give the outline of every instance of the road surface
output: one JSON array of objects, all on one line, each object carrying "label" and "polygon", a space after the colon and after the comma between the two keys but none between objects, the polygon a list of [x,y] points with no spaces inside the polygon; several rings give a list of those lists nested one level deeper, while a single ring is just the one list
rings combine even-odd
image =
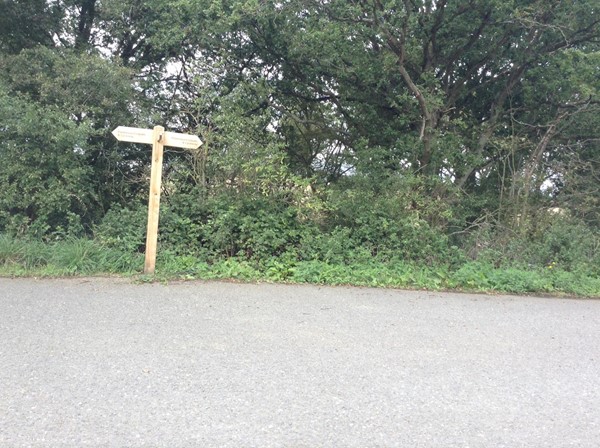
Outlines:
[{"label": "road surface", "polygon": [[0,279],[0,447],[529,447],[600,447],[600,301],[399,291],[360,288],[188,282],[167,284],[134,284],[124,279],[66,279],[58,280]]}]

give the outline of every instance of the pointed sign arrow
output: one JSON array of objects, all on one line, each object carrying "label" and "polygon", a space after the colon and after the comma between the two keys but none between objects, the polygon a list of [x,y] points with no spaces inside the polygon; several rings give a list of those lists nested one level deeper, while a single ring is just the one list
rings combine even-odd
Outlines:
[{"label": "pointed sign arrow", "polygon": [[164,137],[164,145],[167,146],[183,148],[188,149],[195,149],[199,147],[202,143],[198,136],[194,135],[185,134],[169,132],[165,132]]},{"label": "pointed sign arrow", "polygon": [[153,142],[153,129],[132,128],[132,127],[119,126],[111,132],[119,141],[139,143],[152,144]]}]

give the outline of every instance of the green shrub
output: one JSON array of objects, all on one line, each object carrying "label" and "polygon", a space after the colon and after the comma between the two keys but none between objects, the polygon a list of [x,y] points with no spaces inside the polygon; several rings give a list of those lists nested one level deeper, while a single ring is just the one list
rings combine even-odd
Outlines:
[{"label": "green shrub", "polygon": [[563,216],[556,216],[540,213],[540,217],[536,223],[525,223],[514,229],[505,227],[496,222],[485,223],[472,232],[467,233],[461,242],[467,252],[473,259],[499,267],[524,266],[528,269],[549,267],[572,271],[581,271],[600,276],[600,233],[588,227],[582,222],[575,219]]},{"label": "green shrub", "polygon": [[147,208],[143,206],[139,206],[135,208],[125,208],[117,206],[108,211],[102,220],[100,224],[95,227],[94,234],[96,240],[107,247],[116,249],[123,252],[130,253],[143,252],[145,245],[145,239],[147,223]]},{"label": "green shrub", "polygon": [[211,202],[210,216],[207,222],[202,225],[203,237],[203,243],[210,252],[219,256],[241,256],[249,260],[263,260],[281,255],[298,246],[303,233],[308,231],[306,227],[311,227],[300,222],[296,208],[282,200],[263,197],[251,197],[233,198],[226,196],[221,196]]},{"label": "green shrub", "polygon": [[355,239],[351,228],[338,226],[327,232],[314,229],[314,231],[304,231],[298,252],[301,260],[318,260],[335,264],[351,264],[355,262],[370,260],[373,256],[370,249],[361,245]]},{"label": "green shrub", "polygon": [[366,248],[375,256],[382,260],[399,260],[420,262],[428,264],[443,264],[455,262],[461,258],[458,248],[451,246],[445,233],[445,221],[451,217],[451,211],[441,193],[437,196],[428,196],[427,192],[431,189],[424,179],[406,177],[389,179],[385,184],[374,186],[364,179],[349,179],[345,182],[341,182],[338,188],[332,190],[327,202],[329,212],[327,223],[328,229],[346,229],[348,244],[355,248]]},{"label": "green shrub", "polygon": [[572,271],[592,269],[595,274],[600,274],[600,233],[589,228],[582,222],[572,218],[556,216],[540,224],[533,235],[529,251],[533,265],[559,267],[568,271]]}]

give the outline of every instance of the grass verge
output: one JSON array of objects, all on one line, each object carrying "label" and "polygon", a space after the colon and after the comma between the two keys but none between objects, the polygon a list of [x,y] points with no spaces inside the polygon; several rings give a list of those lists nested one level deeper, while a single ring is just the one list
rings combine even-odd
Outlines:
[{"label": "grass verge", "polygon": [[[142,279],[232,279],[246,281],[259,281],[337,285],[347,285],[436,290],[453,290],[526,294],[552,294],[585,297],[600,297],[600,279],[586,272],[568,272],[552,266],[543,268],[497,267],[485,263],[469,262],[452,269],[446,266],[423,266],[399,261],[383,263],[375,260],[363,261],[348,265],[334,264],[319,260],[301,261],[279,258],[274,258],[257,263],[235,258],[222,259],[209,263],[190,256],[178,256],[163,250],[157,261],[157,275]],[[65,276],[115,274],[128,276],[140,274],[143,264],[143,255],[126,253],[102,246],[99,242],[83,239],[75,239],[48,243],[18,240],[0,234],[0,276]]]}]

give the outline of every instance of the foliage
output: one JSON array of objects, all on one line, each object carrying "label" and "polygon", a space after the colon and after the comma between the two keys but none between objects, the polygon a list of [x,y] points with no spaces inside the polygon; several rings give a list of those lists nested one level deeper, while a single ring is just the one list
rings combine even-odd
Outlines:
[{"label": "foliage", "polygon": [[[431,264],[449,263],[458,255],[449,244],[443,230],[446,223],[452,216],[452,211],[446,204],[452,194],[444,184],[428,185],[428,181],[419,177],[408,176],[389,180],[375,187],[370,184],[370,179],[361,176],[357,176],[340,183],[338,188],[332,190],[327,202],[330,211],[327,224],[336,231],[347,232],[347,246],[369,250],[373,256],[383,259],[402,259]],[[436,191],[432,196],[427,196],[426,191]]]},{"label": "foliage", "polygon": [[102,221],[95,229],[94,235],[96,240],[107,247],[116,249],[126,253],[138,253],[143,252],[145,243],[145,226],[147,218],[147,213],[143,208],[139,207],[135,209],[115,207],[108,211],[105,215]]},{"label": "foliage", "polygon": [[0,27],[3,31],[0,41],[0,52],[17,53],[25,48],[31,48],[40,44],[51,45],[53,32],[59,30],[61,18],[59,8],[56,2],[49,2],[45,0],[5,0],[0,3]]},{"label": "foliage", "polygon": [[[58,265],[67,272],[88,272],[114,262],[128,271],[144,250],[149,146],[117,142],[110,133],[118,125],[148,127],[159,123],[174,131],[198,134],[205,144],[196,151],[168,149],[165,155],[159,244],[164,269],[205,276],[438,288],[449,287],[514,291],[570,291],[567,281],[578,282],[586,295],[594,289],[592,278],[599,275],[600,145],[599,10],[592,0],[574,2],[510,1],[377,1],[135,0],[7,0],[0,2],[0,192],[0,229],[6,265],[32,269]],[[53,260],[48,247],[64,252]]]},{"label": "foliage", "polygon": [[0,167],[0,188],[3,193],[0,197],[0,229],[19,234],[28,233],[40,237],[52,234],[79,233],[92,212],[96,197],[91,185],[91,170],[78,148],[85,148],[89,129],[84,126],[77,126],[62,112],[52,107],[40,108],[23,99],[11,97],[0,83],[0,121],[3,127],[2,163]]},{"label": "foliage", "polygon": [[80,235],[102,216],[109,203],[123,200],[135,193],[129,186],[124,171],[129,164],[128,176],[136,176],[133,153],[115,154],[116,143],[106,133],[106,127],[129,116],[127,100],[131,97],[131,88],[127,73],[95,56],[84,56],[68,51],[55,52],[41,47],[0,58],[0,65],[3,69],[0,78],[0,121],[3,127],[3,144],[0,149],[4,162],[0,167],[0,187],[5,193],[0,200],[0,229],[15,233],[30,233],[37,236],[62,237],[69,235]]},{"label": "foliage", "polygon": [[[298,260],[289,254],[279,257],[272,257],[259,263],[236,257],[207,262],[190,255],[179,255],[170,250],[162,250],[157,258],[160,269],[159,279],[235,279],[245,281],[269,281],[402,288],[437,290],[450,288],[471,291],[489,292],[566,294],[584,297],[600,297],[600,280],[598,276],[579,272],[569,272],[557,267],[549,267],[538,269],[521,269],[513,267],[496,267],[486,262],[466,262],[452,269],[446,266],[426,266],[399,261],[382,262],[371,259],[356,260],[349,265],[316,260]],[[72,239],[50,243],[42,243],[31,240],[19,240],[0,234],[0,275],[88,275],[112,273],[139,273],[143,262],[141,254],[135,255],[107,247],[97,242],[85,239]]]},{"label": "foliage", "polygon": [[483,222],[474,230],[468,233],[459,244],[471,248],[468,255],[473,259],[499,267],[508,267],[513,266],[527,270],[533,267],[538,268],[558,269],[574,272],[585,272],[591,275],[599,275],[600,259],[600,233],[591,229],[578,219],[553,214],[547,211],[543,211],[538,214],[536,222],[529,222],[517,231],[505,227],[496,222]]}]

